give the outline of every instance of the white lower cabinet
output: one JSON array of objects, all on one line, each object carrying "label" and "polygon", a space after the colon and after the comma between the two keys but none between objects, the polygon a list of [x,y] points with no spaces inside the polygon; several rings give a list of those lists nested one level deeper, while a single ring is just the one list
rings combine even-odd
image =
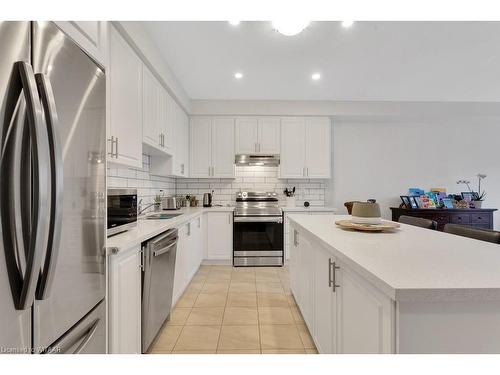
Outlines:
[{"label": "white lower cabinet", "polygon": [[225,211],[221,212],[208,212],[206,217],[207,219],[207,256],[208,260],[228,260],[232,259],[233,241],[233,222],[232,224],[233,214],[232,210],[228,212]]},{"label": "white lower cabinet", "polygon": [[330,251],[312,237],[292,224],[290,236],[290,275],[292,292],[313,338],[320,353],[337,353],[341,354],[354,353],[395,353],[395,302],[376,288],[368,281],[336,259]]},{"label": "white lower cabinet", "polygon": [[292,214],[298,214],[321,215],[332,215],[335,213],[335,209],[327,210],[323,209],[320,211],[316,208],[311,208],[307,211],[285,211],[284,214],[284,252],[285,262],[288,263],[290,256],[290,242],[289,238],[290,228],[288,215]]},{"label": "white lower cabinet", "polygon": [[124,354],[141,354],[141,348],[141,253],[140,246],[125,250],[121,250],[118,254],[112,254],[109,256],[108,289],[108,304],[109,353]]},{"label": "white lower cabinet", "polygon": [[394,335],[395,325],[394,319],[395,309],[395,302],[374,287],[359,275],[340,263],[339,268],[336,272],[336,283],[341,286],[336,289],[337,309],[336,313],[337,323],[337,353],[345,354],[356,353],[395,353]]},{"label": "white lower cabinet", "polygon": [[196,272],[199,268],[203,258],[202,229],[202,217],[200,215],[178,228],[178,237],[175,268],[172,306],[175,306],[179,298],[180,298]]}]

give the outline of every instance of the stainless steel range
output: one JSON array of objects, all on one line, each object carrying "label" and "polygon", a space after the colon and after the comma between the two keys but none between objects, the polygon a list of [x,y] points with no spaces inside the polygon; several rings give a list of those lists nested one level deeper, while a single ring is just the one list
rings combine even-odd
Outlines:
[{"label": "stainless steel range", "polygon": [[233,266],[283,266],[283,261],[284,250],[283,241],[283,214],[279,205],[277,193],[273,192],[238,192],[236,198],[236,206],[234,211],[233,244]]}]

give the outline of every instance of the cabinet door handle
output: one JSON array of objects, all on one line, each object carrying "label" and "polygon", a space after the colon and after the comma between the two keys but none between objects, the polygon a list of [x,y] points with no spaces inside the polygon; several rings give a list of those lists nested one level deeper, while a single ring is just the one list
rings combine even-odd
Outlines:
[{"label": "cabinet door handle", "polygon": [[337,285],[336,280],[336,270],[340,268],[341,267],[336,266],[336,262],[334,261],[332,264],[332,273],[333,277],[332,284],[332,288],[334,293],[336,292],[336,288],[340,287],[340,285]]},{"label": "cabinet door handle", "polygon": [[303,177],[307,176],[306,175],[306,169],[307,168],[303,167]]},{"label": "cabinet door handle", "polygon": [[294,245],[297,246],[299,245],[298,236],[298,231],[296,230],[294,230]]},{"label": "cabinet door handle", "polygon": [[115,146],[115,158],[118,158],[118,152],[119,140],[117,136],[115,139],[116,148]]},{"label": "cabinet door handle", "polygon": [[329,287],[332,287],[333,285],[333,280],[332,278],[333,270],[332,270],[334,262],[333,263],[332,258],[329,258],[328,271],[328,283]]},{"label": "cabinet door handle", "polygon": [[308,178],[309,175],[309,171],[307,166],[306,168],[306,175]]},{"label": "cabinet door handle", "polygon": [[111,157],[114,157],[114,151],[113,153],[114,145],[114,136],[110,136],[112,137],[107,140],[111,143],[110,144],[111,149],[109,153],[108,151],[108,155]]},{"label": "cabinet door handle", "polygon": [[209,165],[208,170],[208,174],[210,177],[211,173],[211,168]]},{"label": "cabinet door handle", "polygon": [[261,152],[261,145],[259,141],[258,146],[258,152]]},{"label": "cabinet door handle", "polygon": [[230,225],[231,223],[231,214],[230,212],[228,216],[229,222]]},{"label": "cabinet door handle", "polygon": [[257,151],[257,142],[254,142],[254,149],[256,153]]}]

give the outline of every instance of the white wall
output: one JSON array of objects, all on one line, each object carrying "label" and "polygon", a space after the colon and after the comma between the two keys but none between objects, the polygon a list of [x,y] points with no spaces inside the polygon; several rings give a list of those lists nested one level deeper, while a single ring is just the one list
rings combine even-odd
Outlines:
[{"label": "white wall", "polygon": [[[482,119],[472,120],[447,120],[443,118],[423,121],[392,118],[388,119],[347,121],[341,120],[334,121],[333,130],[334,147],[333,186],[333,200],[336,207],[343,207],[343,202],[351,200],[363,200],[375,197],[380,204],[385,217],[390,217],[389,207],[400,205],[399,195],[406,195],[408,187],[420,187],[427,190],[432,187],[445,187],[448,192],[459,192],[465,190],[463,185],[456,185],[458,179],[470,179],[477,186],[475,175],[480,172],[489,175],[483,183],[488,194],[482,207],[500,208],[500,118],[495,121]],[[495,218],[495,228],[500,230],[500,216],[497,212]]]}]

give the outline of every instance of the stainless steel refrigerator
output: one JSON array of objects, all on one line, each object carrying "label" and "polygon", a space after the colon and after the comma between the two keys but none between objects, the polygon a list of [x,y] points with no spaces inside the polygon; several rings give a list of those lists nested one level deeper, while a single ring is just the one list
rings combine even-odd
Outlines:
[{"label": "stainless steel refrigerator", "polygon": [[105,272],[105,77],[104,70],[89,57],[51,22],[0,22],[0,216],[0,353],[106,353]]}]

